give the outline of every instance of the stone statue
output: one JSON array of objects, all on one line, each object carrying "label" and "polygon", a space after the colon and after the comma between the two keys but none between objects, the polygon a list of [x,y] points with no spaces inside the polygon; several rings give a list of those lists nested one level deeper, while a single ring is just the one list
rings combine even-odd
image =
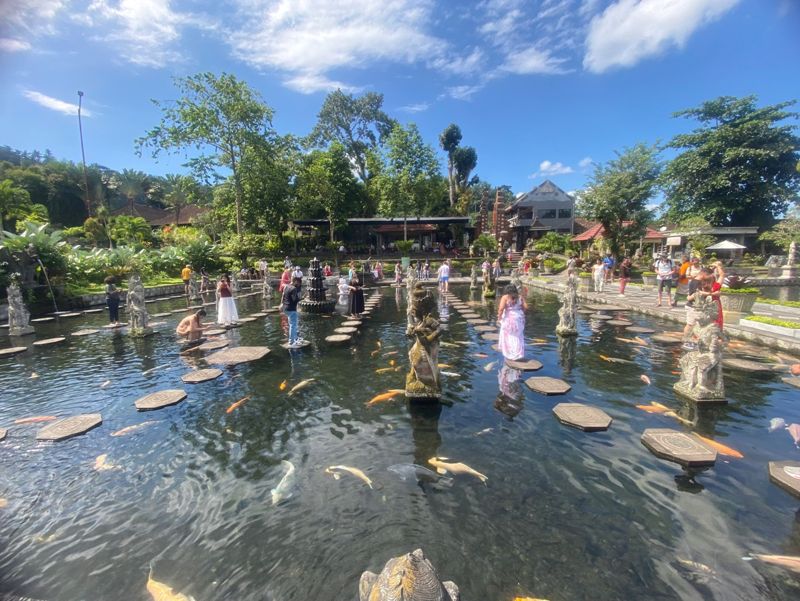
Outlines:
[{"label": "stone statue", "polygon": [[469,290],[475,290],[479,288],[478,283],[478,270],[477,265],[473,264],[471,268],[470,277],[470,285]]},{"label": "stone statue", "polygon": [[138,274],[133,274],[129,279],[127,296],[126,297],[126,308],[130,335],[140,337],[152,333],[152,329],[148,327],[148,321],[149,317],[145,307],[145,293],[143,284],[141,278]]},{"label": "stone statue", "polygon": [[787,265],[792,266],[797,263],[797,244],[795,240],[790,243],[788,254]]},{"label": "stone statue", "polygon": [[436,305],[434,298],[428,291],[424,290],[421,283],[417,282],[413,291],[413,300],[412,305],[414,325],[410,333],[415,341],[409,352],[409,362],[411,367],[406,379],[405,393],[407,398],[436,399],[441,398],[441,387],[438,361],[439,339],[444,332],[438,321],[433,315]]},{"label": "stone statue", "polygon": [[422,550],[418,549],[410,553],[390,559],[379,574],[366,571],[362,574],[359,584],[359,601],[460,601],[460,594],[457,585],[451,581],[441,582],[430,561],[426,559]]},{"label": "stone statue", "polygon": [[270,283],[270,276],[269,267],[266,267],[263,274],[262,285],[262,299],[266,300],[270,300],[272,295],[272,289]]},{"label": "stone statue", "polygon": [[792,278],[796,277],[798,273],[797,260],[797,242],[791,241],[789,248],[788,255],[786,264],[782,268],[782,277],[787,278]]},{"label": "stone statue", "polygon": [[496,297],[496,284],[493,270],[491,266],[489,268],[483,270],[483,294],[482,292],[484,298],[492,298]]},{"label": "stone statue", "polygon": [[197,281],[194,273],[192,273],[189,280],[188,285],[188,299],[191,301],[202,300],[199,294],[198,289]]},{"label": "stone statue", "polygon": [[11,283],[7,288],[8,312],[9,336],[20,336],[34,333],[34,329],[30,324],[30,314],[24,303],[19,285],[15,283]]},{"label": "stone statue", "polygon": [[698,314],[697,321],[693,329],[693,333],[697,338],[696,348],[682,356],[679,363],[681,372],[680,380],[674,385],[674,390],[683,395],[698,401],[710,401],[719,400],[725,398],[722,365],[722,350],[723,342],[720,330],[716,321],[718,307],[711,298],[705,297],[702,302],[696,303],[695,310]]},{"label": "stone statue", "polygon": [[230,279],[231,280],[230,287],[231,292],[237,293],[241,291],[241,286],[239,282],[237,274],[233,272]]},{"label": "stone statue", "polygon": [[411,336],[418,322],[415,316],[414,307],[414,295],[416,280],[416,274],[414,269],[408,269],[408,277],[406,281],[407,293],[407,306],[406,310],[407,318],[407,324],[406,335]]},{"label": "stone statue", "polygon": [[562,306],[558,312],[560,318],[559,323],[556,328],[556,333],[560,336],[577,336],[577,328],[576,323],[577,319],[578,297],[578,279],[574,273],[568,276],[566,284],[566,288],[562,300]]},{"label": "stone statue", "polygon": [[521,270],[516,268],[511,271],[511,282],[520,292],[522,289],[522,282],[520,276]]}]

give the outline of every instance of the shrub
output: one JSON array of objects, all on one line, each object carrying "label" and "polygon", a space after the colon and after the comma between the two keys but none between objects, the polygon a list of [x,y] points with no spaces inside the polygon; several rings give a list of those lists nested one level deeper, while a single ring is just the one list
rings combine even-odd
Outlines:
[{"label": "shrub", "polygon": [[751,321],[782,327],[793,329],[800,329],[800,322],[792,321],[781,320],[769,317],[763,316],[750,316],[746,318],[747,321]]},{"label": "shrub", "polygon": [[721,294],[756,294],[760,293],[760,289],[756,288],[722,288],[720,291]]},{"label": "shrub", "polygon": [[407,256],[407,254],[411,251],[414,241],[412,240],[400,240],[395,242],[396,248],[400,251],[403,256]]}]

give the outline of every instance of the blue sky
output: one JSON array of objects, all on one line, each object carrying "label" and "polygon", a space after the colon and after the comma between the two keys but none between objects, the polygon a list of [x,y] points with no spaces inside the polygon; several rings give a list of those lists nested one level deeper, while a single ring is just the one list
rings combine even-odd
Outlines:
[{"label": "blue sky", "polygon": [[230,72],[247,81],[276,111],[275,125],[280,133],[308,134],[326,93],[332,89],[383,92],[386,112],[403,122],[416,122],[428,142],[438,147],[438,133],[452,121],[460,125],[464,143],[478,149],[477,175],[493,184],[509,184],[515,192],[524,192],[548,177],[568,191],[583,186],[593,163],[612,159],[615,150],[641,142],[665,141],[693,124],[670,117],[673,112],[721,95],[758,95],[762,104],[800,98],[800,1],[791,0],[497,0],[435,2],[428,0],[0,0],[0,144],[29,150],[50,148],[60,159],[81,160],[76,117],[77,90],[84,90],[84,131],[87,159],[115,169],[134,168],[154,173],[181,172],[180,158],[156,161],[135,156],[132,141],[158,122],[159,114],[148,100],[175,98],[172,77],[204,71]]}]

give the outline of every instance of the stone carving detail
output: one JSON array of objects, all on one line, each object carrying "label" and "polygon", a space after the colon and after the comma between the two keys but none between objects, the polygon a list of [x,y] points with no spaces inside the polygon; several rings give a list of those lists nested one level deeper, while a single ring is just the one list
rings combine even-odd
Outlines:
[{"label": "stone carving detail", "polygon": [[34,333],[34,329],[30,324],[30,314],[23,301],[21,289],[16,283],[12,283],[7,287],[8,309],[9,335],[14,336],[19,336]]},{"label": "stone carving detail", "polygon": [[412,336],[414,329],[418,323],[418,322],[415,316],[414,307],[414,294],[416,281],[415,276],[415,270],[409,268],[406,282],[407,292],[407,308],[406,312],[407,316],[407,323],[406,336]]},{"label": "stone carving detail", "polygon": [[435,299],[428,291],[424,290],[420,282],[416,282],[413,292],[412,315],[414,325],[409,335],[416,340],[409,351],[410,370],[407,375],[405,389],[407,398],[420,398],[437,399],[441,397],[441,387],[438,363],[439,339],[444,331],[434,316],[436,305]]},{"label": "stone carving detail", "polygon": [[197,281],[194,273],[192,273],[189,280],[188,285],[188,297],[190,301],[202,300],[199,294]]},{"label": "stone carving detail", "polygon": [[263,276],[262,285],[262,299],[267,300],[271,300],[272,290],[270,283],[270,278],[269,267],[267,267],[264,272]]},{"label": "stone carving detail", "polygon": [[145,307],[145,293],[143,284],[141,278],[137,273],[130,277],[128,291],[126,298],[126,309],[128,317],[129,332],[133,336],[144,336],[153,332],[148,326],[149,316]]},{"label": "stone carving detail", "polygon": [[681,379],[674,385],[675,391],[683,395],[698,401],[719,401],[725,398],[723,377],[722,350],[722,337],[718,326],[715,321],[717,314],[717,306],[708,296],[703,302],[696,304],[695,309],[698,313],[697,322],[693,329],[693,333],[697,338],[696,348],[683,355],[680,360]]},{"label": "stone carving detail", "polygon": [[496,295],[496,284],[493,270],[491,266],[483,270],[483,290],[482,294],[484,298],[494,298]]},{"label": "stone carving detail", "polygon": [[478,283],[478,270],[477,266],[473,264],[471,268],[470,277],[470,290],[475,290],[479,288]]},{"label": "stone carving detail", "polygon": [[460,601],[460,594],[457,585],[451,581],[441,582],[430,561],[426,559],[422,550],[418,549],[410,553],[390,559],[379,574],[367,571],[362,574],[359,584],[359,601],[397,601],[401,600],[416,601]]},{"label": "stone carving detail", "polygon": [[560,320],[556,328],[556,333],[560,336],[573,336],[577,335],[577,328],[576,323],[577,319],[578,297],[578,279],[574,274],[570,274],[567,279],[565,292],[562,298],[562,306],[558,312]]}]

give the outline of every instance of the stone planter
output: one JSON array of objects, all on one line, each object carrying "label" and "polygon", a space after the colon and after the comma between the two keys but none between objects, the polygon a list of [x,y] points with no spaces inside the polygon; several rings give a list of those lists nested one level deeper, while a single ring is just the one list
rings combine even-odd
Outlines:
[{"label": "stone planter", "polygon": [[592,287],[592,276],[590,275],[584,276],[579,274],[579,289],[583,291],[590,291]]},{"label": "stone planter", "polygon": [[643,288],[647,289],[651,288],[655,288],[657,285],[657,275],[642,275],[642,280]]},{"label": "stone planter", "polygon": [[727,293],[723,290],[720,296],[723,311],[739,313],[751,313],[759,293]]},{"label": "stone planter", "polygon": [[800,329],[788,328],[749,320],[747,318],[740,320],[739,325],[748,327],[747,328],[790,337],[800,340]]},{"label": "stone planter", "polygon": [[407,270],[409,267],[411,262],[411,258],[406,256],[402,257],[401,258],[401,265],[404,270]]}]

